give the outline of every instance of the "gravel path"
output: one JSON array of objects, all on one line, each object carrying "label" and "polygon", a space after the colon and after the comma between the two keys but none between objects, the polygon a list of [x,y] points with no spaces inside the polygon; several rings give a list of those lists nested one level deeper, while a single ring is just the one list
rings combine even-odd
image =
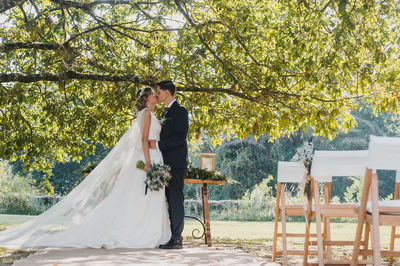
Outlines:
[{"label": "gravel path", "polygon": [[68,249],[48,248],[40,250],[26,258],[15,262],[14,265],[20,266],[25,265],[33,266],[40,265],[50,265],[54,266],[69,265],[88,265],[92,266],[125,265],[270,265],[279,265],[245,252],[243,250],[227,247],[189,247],[181,250],[142,249]]}]

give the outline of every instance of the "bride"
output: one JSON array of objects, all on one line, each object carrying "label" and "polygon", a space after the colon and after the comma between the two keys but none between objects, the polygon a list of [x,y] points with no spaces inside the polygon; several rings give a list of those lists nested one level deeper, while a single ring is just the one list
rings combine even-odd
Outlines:
[{"label": "bride", "polygon": [[137,160],[145,161],[145,171],[149,168],[152,162],[162,162],[161,152],[153,149],[149,149],[148,140],[159,140],[161,125],[153,113],[154,107],[157,102],[157,97],[151,88],[142,88],[137,94],[136,108],[138,112],[137,119],[122,137],[111,151],[82,182],[60,201],[50,209],[33,219],[19,226],[0,232],[0,247],[19,248],[46,247],[69,247],[82,248],[86,247],[101,248],[153,248],[168,241],[171,236],[164,189],[157,191],[149,191],[145,196],[145,172],[136,168]]}]

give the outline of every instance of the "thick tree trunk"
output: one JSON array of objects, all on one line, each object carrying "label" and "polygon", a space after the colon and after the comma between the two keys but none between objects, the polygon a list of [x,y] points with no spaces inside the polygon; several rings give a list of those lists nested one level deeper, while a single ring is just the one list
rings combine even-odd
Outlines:
[{"label": "thick tree trunk", "polygon": [[1,0],[0,3],[0,13],[3,13],[8,10],[25,2],[27,0]]}]

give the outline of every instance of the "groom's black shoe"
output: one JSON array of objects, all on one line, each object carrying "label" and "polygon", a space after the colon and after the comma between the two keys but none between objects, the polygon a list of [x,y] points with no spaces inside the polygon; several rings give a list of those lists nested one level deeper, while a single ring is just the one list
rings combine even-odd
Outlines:
[{"label": "groom's black shoe", "polygon": [[182,240],[174,240],[172,239],[170,240],[165,244],[160,245],[159,248],[162,249],[181,249],[183,248],[182,244]]}]

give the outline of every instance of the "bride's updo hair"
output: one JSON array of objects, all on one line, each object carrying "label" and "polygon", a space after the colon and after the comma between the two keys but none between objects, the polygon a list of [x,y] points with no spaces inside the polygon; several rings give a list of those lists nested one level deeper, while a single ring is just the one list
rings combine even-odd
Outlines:
[{"label": "bride's updo hair", "polygon": [[135,105],[138,112],[146,108],[146,104],[148,96],[149,96],[152,91],[152,88],[148,87],[146,87],[139,90],[138,91],[136,97],[136,103]]}]

